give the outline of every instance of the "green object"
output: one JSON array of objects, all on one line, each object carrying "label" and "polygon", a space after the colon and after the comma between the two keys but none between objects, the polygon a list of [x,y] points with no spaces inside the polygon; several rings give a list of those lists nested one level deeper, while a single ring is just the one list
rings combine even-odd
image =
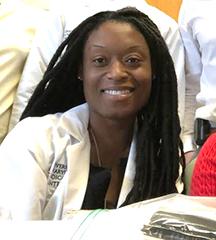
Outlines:
[{"label": "green object", "polygon": [[193,171],[197,157],[197,154],[196,157],[187,164],[185,170],[184,179],[185,187],[185,191],[186,195],[189,195],[190,188],[191,182]]}]

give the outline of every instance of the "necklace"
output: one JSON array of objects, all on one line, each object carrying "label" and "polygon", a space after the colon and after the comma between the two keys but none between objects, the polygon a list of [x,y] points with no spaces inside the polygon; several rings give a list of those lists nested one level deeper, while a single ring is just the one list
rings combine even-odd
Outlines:
[{"label": "necklace", "polygon": [[102,163],[100,155],[100,153],[97,141],[94,133],[90,125],[89,127],[89,131],[95,147],[97,158],[97,162],[99,167],[102,167]]}]

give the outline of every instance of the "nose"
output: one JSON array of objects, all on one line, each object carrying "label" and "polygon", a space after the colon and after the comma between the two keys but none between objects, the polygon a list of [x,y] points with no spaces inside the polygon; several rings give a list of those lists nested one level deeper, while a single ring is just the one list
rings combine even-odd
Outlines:
[{"label": "nose", "polygon": [[116,59],[117,60],[113,60],[110,64],[107,74],[108,79],[113,80],[119,80],[126,79],[128,75],[126,67],[121,61]]}]

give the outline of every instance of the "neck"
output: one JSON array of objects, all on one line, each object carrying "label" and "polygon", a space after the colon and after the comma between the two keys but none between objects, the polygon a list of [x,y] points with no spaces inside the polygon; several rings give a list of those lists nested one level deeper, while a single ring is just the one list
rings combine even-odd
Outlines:
[{"label": "neck", "polygon": [[130,146],[132,140],[134,123],[126,124],[125,125],[125,121],[120,124],[103,121],[101,122],[93,121],[92,122],[90,118],[89,128],[90,136],[92,147],[94,157],[94,161],[92,161],[98,165],[102,164],[101,165],[105,167],[111,167],[116,164],[118,164],[121,158],[127,157],[129,152]]}]

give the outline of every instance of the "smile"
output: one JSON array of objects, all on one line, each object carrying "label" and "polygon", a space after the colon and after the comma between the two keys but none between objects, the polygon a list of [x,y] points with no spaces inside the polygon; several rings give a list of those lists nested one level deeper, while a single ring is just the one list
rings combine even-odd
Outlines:
[{"label": "smile", "polygon": [[114,87],[116,88],[110,88],[102,89],[101,92],[107,95],[114,96],[129,96],[135,89],[132,87],[124,87],[118,88]]},{"label": "smile", "polygon": [[104,90],[102,91],[106,94],[113,95],[126,95],[131,93],[133,91],[127,90]]}]

